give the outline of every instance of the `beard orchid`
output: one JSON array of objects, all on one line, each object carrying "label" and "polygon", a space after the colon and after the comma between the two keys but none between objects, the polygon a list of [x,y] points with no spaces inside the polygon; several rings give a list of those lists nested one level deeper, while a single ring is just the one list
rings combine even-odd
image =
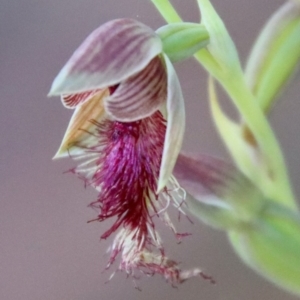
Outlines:
[{"label": "beard orchid", "polygon": [[180,238],[169,218],[166,210],[171,201],[181,210],[184,192],[171,174],[181,147],[185,123],[184,101],[176,73],[167,55],[163,53],[162,41],[157,34],[145,25],[130,19],[117,19],[109,22],[101,26],[93,32],[74,53],[55,79],[49,95],[60,95],[64,106],[75,109],[60,147],[54,158],[69,156],[81,162],[72,171],[98,191],[98,198],[90,205],[98,211],[97,221],[103,221],[114,216],[116,222],[100,237],[105,239],[116,233],[110,252],[109,266],[113,263],[118,254],[122,255],[119,268],[132,276],[137,269],[147,274],[161,274],[168,281],[176,285],[191,277],[201,275],[205,277],[199,269],[195,269],[184,271],[180,269],[178,263],[168,258],[165,254],[161,240],[154,224],[155,217],[159,217]]}]

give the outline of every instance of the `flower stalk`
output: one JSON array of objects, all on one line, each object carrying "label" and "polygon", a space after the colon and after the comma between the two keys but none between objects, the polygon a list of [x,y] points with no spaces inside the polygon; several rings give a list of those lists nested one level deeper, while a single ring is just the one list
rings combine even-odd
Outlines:
[{"label": "flower stalk", "polygon": [[182,22],[182,20],[181,18],[170,2],[169,0],[151,0],[154,5],[161,14],[168,24],[169,23],[175,23]]},{"label": "flower stalk", "polygon": [[209,44],[209,35],[205,27],[200,24],[184,22],[178,23],[172,23],[159,28],[156,32],[160,37],[162,41],[163,46],[163,50],[172,62],[181,61],[192,56],[195,53]]}]

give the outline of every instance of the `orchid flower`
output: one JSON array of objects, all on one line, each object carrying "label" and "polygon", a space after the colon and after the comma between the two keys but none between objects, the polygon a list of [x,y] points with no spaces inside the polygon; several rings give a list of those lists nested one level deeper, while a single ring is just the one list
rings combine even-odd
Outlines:
[{"label": "orchid flower", "polygon": [[154,224],[154,218],[158,216],[180,238],[169,218],[166,209],[172,200],[181,212],[180,205],[184,200],[180,193],[181,189],[172,175],[172,171],[181,147],[185,124],[185,115],[184,102],[180,85],[174,69],[167,55],[163,53],[162,40],[153,30],[137,21],[130,19],[117,19],[102,25],[91,34],[74,53],[55,79],[49,95],[60,95],[64,106],[75,110],[55,158],[69,156],[82,162],[72,170],[88,184],[98,190],[98,199],[90,205],[98,211],[97,221],[102,221],[112,217],[116,218],[115,223],[100,237],[106,239],[113,233],[118,232],[110,249],[111,255],[108,266],[112,264],[119,253],[122,255],[119,269],[133,275],[136,268],[148,274],[160,273],[168,281],[176,285],[191,277],[201,275],[205,277],[199,269],[182,271],[177,263],[165,256],[162,243]]}]

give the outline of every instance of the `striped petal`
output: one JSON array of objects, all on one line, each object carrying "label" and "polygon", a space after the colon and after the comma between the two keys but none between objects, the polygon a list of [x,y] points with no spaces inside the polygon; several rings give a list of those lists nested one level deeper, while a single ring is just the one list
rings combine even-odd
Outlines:
[{"label": "striped petal", "polygon": [[184,101],[180,84],[177,75],[173,66],[168,57],[164,54],[164,58],[167,70],[168,78],[167,106],[167,127],[160,171],[158,182],[158,192],[162,190],[166,185],[171,175],[179,153],[181,148],[185,127],[185,110]]},{"label": "striped petal", "polygon": [[96,89],[100,89],[117,84],[138,72],[147,66],[151,60],[161,52],[162,48],[161,40],[152,29],[137,21],[130,19],[118,19],[106,23],[91,33],[78,49],[74,53],[55,79],[52,85],[49,95],[72,94]]},{"label": "striped petal", "polygon": [[218,198],[223,202],[227,192],[231,190],[237,194],[239,189],[243,190],[242,186],[248,185],[248,181],[245,176],[241,173],[232,165],[220,159],[206,155],[191,155],[183,153],[179,154],[174,170],[174,174],[181,186],[198,199],[204,198],[205,195],[213,195]]},{"label": "striped petal", "polygon": [[[191,213],[205,223],[209,225],[222,230],[237,227],[238,225],[233,207],[219,196],[220,192],[216,184],[217,180],[221,186],[222,182],[226,183],[226,175],[222,178],[221,174],[217,174],[212,165],[218,164],[213,158],[209,158],[202,155],[194,156],[190,156],[181,153],[178,157],[174,170],[174,174],[182,188],[184,188],[186,192],[186,196],[185,200],[188,208]],[[210,182],[215,182],[215,184],[210,184]]]},{"label": "striped petal", "polygon": [[199,202],[200,207],[204,206],[201,203],[205,203],[219,209],[210,210],[210,212],[219,213],[224,209],[224,222],[231,215],[230,211],[234,211],[235,218],[237,222],[247,222],[251,220],[260,212],[264,205],[264,197],[261,191],[244,175],[234,166],[220,159],[206,155],[201,155],[193,156],[180,153],[178,157],[174,171],[174,175],[181,186]]},{"label": "striped petal", "polygon": [[81,105],[77,106],[74,112],[67,129],[62,142],[56,154],[55,153],[54,159],[64,157],[70,155],[78,155],[83,152],[85,147],[91,147],[95,144],[96,146],[97,142],[93,134],[96,128],[96,125],[93,121],[99,122],[106,116],[103,103],[103,98],[108,96],[109,92],[108,89],[106,89],[93,96],[89,101]]},{"label": "striped petal", "polygon": [[123,122],[134,121],[144,118],[153,114],[167,98],[167,76],[165,68],[161,59],[157,55],[142,71],[122,82],[111,95],[111,96],[105,99],[105,110],[115,119]]},{"label": "striped petal", "polygon": [[80,93],[74,94],[65,94],[61,96],[61,100],[63,104],[66,108],[68,108],[72,109],[79,105],[80,105],[87,101],[96,95],[96,94],[100,92],[100,90],[91,90],[93,91],[88,91]]}]

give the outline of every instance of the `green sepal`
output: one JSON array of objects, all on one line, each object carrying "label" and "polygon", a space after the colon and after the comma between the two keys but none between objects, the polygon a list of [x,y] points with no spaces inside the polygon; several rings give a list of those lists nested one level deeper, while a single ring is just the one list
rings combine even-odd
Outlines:
[{"label": "green sepal", "polygon": [[262,181],[264,180],[264,174],[261,174],[261,165],[257,159],[260,154],[257,148],[255,140],[250,140],[245,133],[244,128],[240,124],[233,121],[224,113],[219,104],[214,82],[213,78],[209,77],[208,87],[208,91],[212,116],[216,127],[221,137],[229,152],[239,169],[249,178],[253,181],[258,183],[261,188]]},{"label": "green sepal", "polygon": [[229,238],[235,250],[247,265],[251,267],[270,281],[283,288],[300,296],[300,215],[273,201],[268,201],[262,212],[255,222],[249,223],[244,226],[240,226],[239,230],[234,230],[229,232]]},{"label": "green sepal", "polygon": [[270,109],[274,101],[282,91],[288,81],[296,71],[300,60],[300,3],[290,2],[285,4],[272,16],[263,29],[258,38],[249,57],[245,73],[247,81],[262,109],[266,112]]}]

